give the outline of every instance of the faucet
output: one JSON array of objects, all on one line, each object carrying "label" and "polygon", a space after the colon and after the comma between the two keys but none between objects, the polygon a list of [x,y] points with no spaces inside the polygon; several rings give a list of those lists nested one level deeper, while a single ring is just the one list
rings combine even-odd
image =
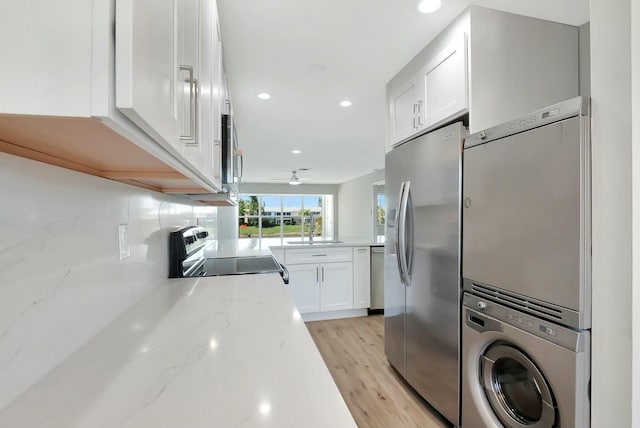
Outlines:
[{"label": "faucet", "polygon": [[315,221],[314,214],[310,214],[309,236],[309,243],[312,243],[313,241],[314,227]]}]

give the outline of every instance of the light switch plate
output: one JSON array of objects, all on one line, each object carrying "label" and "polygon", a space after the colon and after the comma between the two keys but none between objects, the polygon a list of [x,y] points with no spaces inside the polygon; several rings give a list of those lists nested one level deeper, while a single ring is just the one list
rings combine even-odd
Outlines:
[{"label": "light switch plate", "polygon": [[131,254],[129,242],[128,224],[119,224],[118,227],[118,234],[119,254],[119,258],[121,261],[129,257]]}]

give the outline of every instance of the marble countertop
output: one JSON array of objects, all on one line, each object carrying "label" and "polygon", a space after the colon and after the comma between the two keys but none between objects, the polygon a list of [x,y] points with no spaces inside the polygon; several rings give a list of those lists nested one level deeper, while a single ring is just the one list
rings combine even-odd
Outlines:
[{"label": "marble countertop", "polygon": [[0,427],[94,428],[129,427],[133,428],[260,427],[356,427],[355,423],[278,274],[176,279],[157,289],[131,308],[0,412]]},{"label": "marble countertop", "polygon": [[271,255],[271,253],[268,246],[260,245],[257,239],[230,239],[228,240],[213,240],[207,243],[207,244],[203,250],[204,257],[211,258],[244,257]]},{"label": "marble countertop", "polygon": [[208,258],[246,257],[271,255],[271,248],[275,249],[294,248],[312,248],[332,246],[337,247],[366,246],[384,246],[384,243],[374,242],[365,238],[342,238],[339,243],[332,243],[322,244],[322,238],[314,238],[314,245],[295,243],[301,239],[293,237],[294,238],[264,238],[261,240],[257,238],[249,238],[222,240],[213,240],[209,241],[203,250],[203,255]]},{"label": "marble countertop", "polygon": [[377,243],[368,238],[356,237],[352,237],[338,238],[342,242],[332,243],[322,243],[323,239],[321,238],[314,238],[314,244],[298,243],[302,239],[295,237],[281,239],[280,238],[268,239],[262,239],[262,246],[266,245],[274,249],[303,248],[326,247],[330,246],[335,247],[371,246],[383,246],[385,243]]}]

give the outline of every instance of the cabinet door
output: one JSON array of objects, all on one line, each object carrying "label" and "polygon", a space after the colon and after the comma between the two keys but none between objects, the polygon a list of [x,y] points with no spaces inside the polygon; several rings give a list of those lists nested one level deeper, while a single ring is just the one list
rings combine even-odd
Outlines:
[{"label": "cabinet door", "polygon": [[176,46],[176,10],[173,0],[116,0],[116,107],[163,146],[174,146],[179,142],[181,125],[178,116],[176,98],[179,89],[177,84],[179,72],[174,53]]},{"label": "cabinet door", "polygon": [[320,265],[320,311],[331,311],[349,309],[353,309],[353,264],[350,262],[342,262],[338,263],[329,263]]},{"label": "cabinet door", "polygon": [[418,122],[426,128],[446,121],[464,113],[468,108],[466,35],[462,33],[456,42],[446,48],[428,63],[423,70],[420,85],[425,92],[419,95],[425,102],[419,102],[419,117]]},{"label": "cabinet door", "polygon": [[200,171],[204,169],[204,159],[200,142],[201,125],[198,113],[201,106],[199,98],[201,93],[200,83],[200,56],[199,47],[201,42],[200,23],[200,9],[199,0],[176,0],[177,10],[177,46],[176,53],[178,64],[178,82],[176,96],[178,117],[180,125],[180,139],[175,146],[181,155]]},{"label": "cabinet door", "polygon": [[412,80],[401,86],[396,90],[390,93],[389,98],[389,115],[388,124],[389,122],[390,142],[392,145],[401,141],[411,136],[418,130],[417,115],[417,98],[418,92],[416,84],[416,80]]},{"label": "cabinet door", "polygon": [[319,312],[320,310],[319,282],[320,276],[320,266],[316,264],[302,264],[298,265],[291,265],[287,266],[290,276],[289,285],[289,289],[297,308],[300,313]]},{"label": "cabinet door", "polygon": [[198,138],[199,144],[194,147],[188,147],[189,159],[208,178],[219,188],[221,188],[221,181],[220,170],[221,166],[220,139],[220,99],[219,84],[220,63],[221,57],[219,53],[220,43],[219,30],[217,22],[217,11],[213,0],[199,0],[200,6],[200,32],[198,96],[198,118],[199,128]]},{"label": "cabinet door", "polygon": [[370,247],[354,247],[353,272],[354,270],[354,308],[366,308],[370,307],[370,292],[371,284],[370,261]]}]

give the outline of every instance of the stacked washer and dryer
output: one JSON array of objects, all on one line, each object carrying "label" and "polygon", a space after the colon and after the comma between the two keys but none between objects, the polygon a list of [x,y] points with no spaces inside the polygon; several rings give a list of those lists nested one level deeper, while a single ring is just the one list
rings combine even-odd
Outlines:
[{"label": "stacked washer and dryer", "polygon": [[463,286],[461,372],[461,427],[466,428],[505,427],[588,427],[590,423],[591,232],[590,172],[590,124],[588,99],[579,97],[465,138],[463,157],[462,268]]}]

